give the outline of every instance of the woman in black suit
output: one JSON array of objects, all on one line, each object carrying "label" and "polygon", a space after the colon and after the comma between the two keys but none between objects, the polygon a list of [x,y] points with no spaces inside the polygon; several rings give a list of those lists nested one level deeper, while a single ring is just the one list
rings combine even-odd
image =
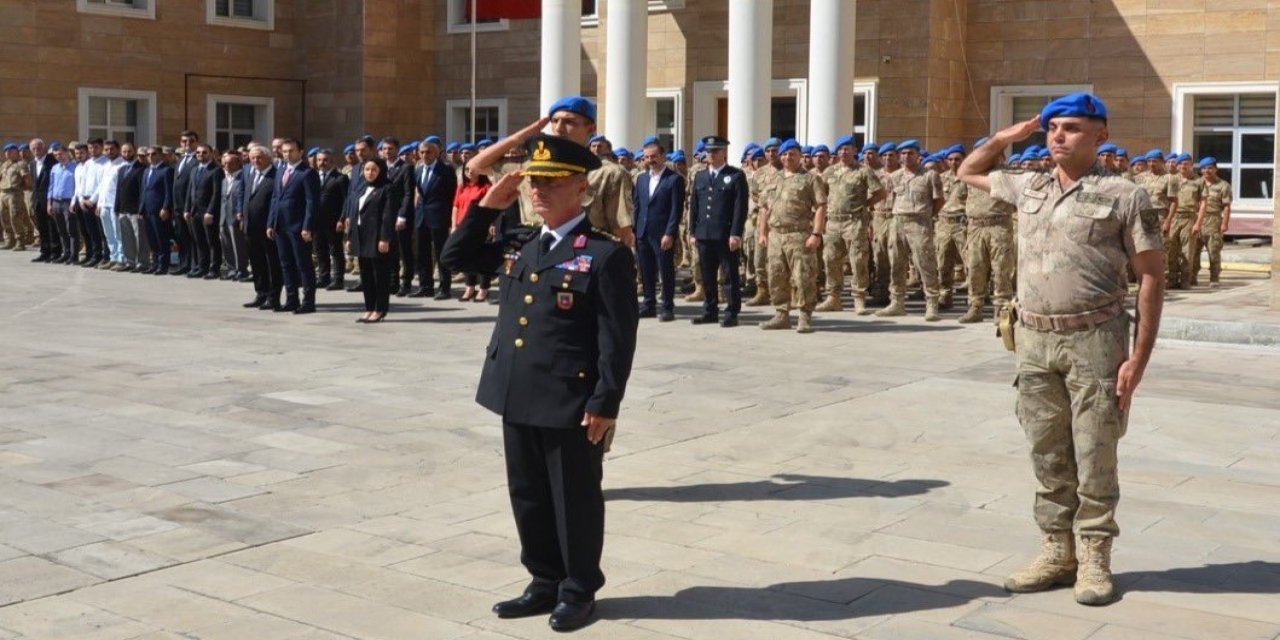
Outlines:
[{"label": "woman in black suit", "polygon": [[364,296],[366,312],[357,322],[364,323],[380,322],[387,315],[391,287],[398,258],[397,235],[395,231],[397,212],[385,163],[381,159],[364,162],[361,169],[366,185],[358,196],[357,204],[345,222],[349,230],[349,250],[358,256],[362,291]]}]

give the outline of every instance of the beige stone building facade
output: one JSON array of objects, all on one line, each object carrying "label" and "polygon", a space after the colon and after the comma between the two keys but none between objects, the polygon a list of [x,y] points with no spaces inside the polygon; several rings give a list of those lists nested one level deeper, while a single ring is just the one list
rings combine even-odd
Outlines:
[{"label": "beige stone building facade", "polygon": [[[192,128],[219,146],[282,134],[302,137],[307,144],[337,145],[362,132],[416,139],[430,132],[462,140],[470,129],[471,34],[465,0],[0,0],[0,136],[13,140],[35,135],[64,140],[91,135],[173,142],[182,128]],[[1218,156],[1237,189],[1235,233],[1272,233],[1274,214],[1277,94],[1280,90],[1280,0],[847,0],[854,9],[855,60],[846,87],[856,97],[848,128],[864,140],[884,141],[915,137],[931,148],[972,140],[1036,111],[1048,98],[1076,89],[1096,92],[1110,105],[1112,136],[1133,153],[1156,147]],[[680,148],[709,133],[728,133],[729,6],[758,0],[649,0],[643,126]],[[540,20],[510,20],[477,25],[478,135],[502,134],[536,118],[539,110]],[[810,4],[808,0],[772,0],[769,133],[820,144],[809,136]],[[601,100],[602,128],[607,128],[607,77],[609,1],[583,0],[581,23],[581,92]]]}]

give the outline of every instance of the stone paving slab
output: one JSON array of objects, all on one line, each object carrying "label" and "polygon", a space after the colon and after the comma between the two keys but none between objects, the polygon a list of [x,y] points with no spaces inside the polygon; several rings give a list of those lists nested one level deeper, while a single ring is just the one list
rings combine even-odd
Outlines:
[{"label": "stone paving slab", "polygon": [[[998,588],[1003,576],[1036,553],[1026,446],[1013,414],[1012,361],[986,326],[958,326],[953,311],[943,323],[820,314],[813,336],[645,322],[617,442],[605,466],[609,513],[599,620],[579,636],[612,639],[1024,638],[1108,640],[1278,638],[1280,582],[1280,395],[1280,352],[1166,343],[1157,348],[1121,447],[1123,492],[1114,566],[1125,597],[1109,608],[1081,608],[1066,590],[1014,596]],[[518,592],[525,581],[507,503],[498,420],[472,402],[494,309],[491,305],[395,300],[388,323],[355,327],[356,295],[322,291],[319,314],[300,317],[241,310],[246,285],[118,274],[28,263],[29,255],[1,254],[0,403],[0,639],[45,640],[550,638],[544,619],[497,620],[489,604]]]}]

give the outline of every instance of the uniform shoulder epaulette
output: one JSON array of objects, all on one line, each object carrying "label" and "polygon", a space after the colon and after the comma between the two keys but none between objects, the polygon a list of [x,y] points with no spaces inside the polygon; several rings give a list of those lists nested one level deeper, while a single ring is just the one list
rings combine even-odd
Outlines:
[{"label": "uniform shoulder epaulette", "polygon": [[621,238],[607,231],[594,226],[591,227],[592,232],[605,237],[615,242],[622,242]]}]

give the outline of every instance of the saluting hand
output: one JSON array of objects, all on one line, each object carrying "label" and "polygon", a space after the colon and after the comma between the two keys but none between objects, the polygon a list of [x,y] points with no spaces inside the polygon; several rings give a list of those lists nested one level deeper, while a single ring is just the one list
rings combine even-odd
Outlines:
[{"label": "saluting hand", "polygon": [[610,430],[615,427],[617,419],[598,416],[588,411],[584,415],[581,425],[587,428],[587,436],[589,441],[593,444],[599,444]]},{"label": "saluting hand", "polygon": [[544,129],[550,123],[550,117],[548,116],[539,119],[517,132],[514,136],[523,143],[534,137]]},{"label": "saluting hand", "polygon": [[505,209],[514,204],[519,196],[519,187],[524,175],[520,170],[505,175],[493,185],[479,202],[480,206],[492,209]]},{"label": "saluting hand", "polygon": [[1007,145],[1025,140],[1040,130],[1040,124],[1039,117],[1037,116],[1028,120],[1013,124],[997,133],[994,137]]}]

